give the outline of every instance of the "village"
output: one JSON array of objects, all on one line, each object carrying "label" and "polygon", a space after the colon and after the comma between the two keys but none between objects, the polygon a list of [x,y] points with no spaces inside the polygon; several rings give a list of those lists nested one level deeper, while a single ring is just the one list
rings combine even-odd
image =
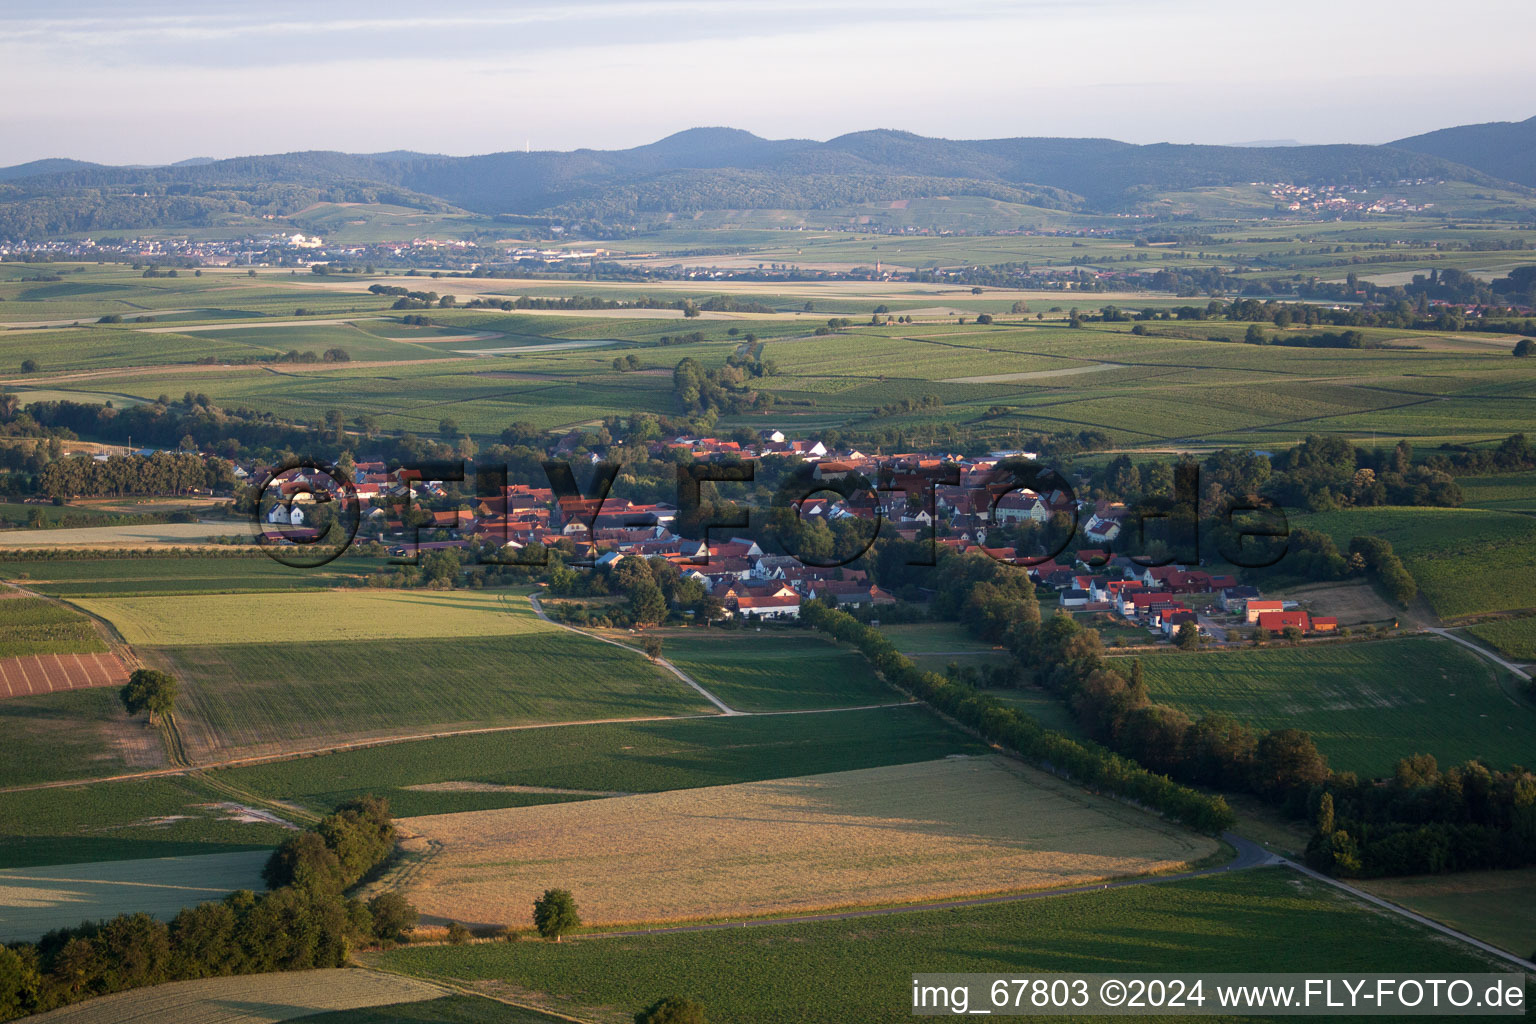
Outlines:
[{"label": "village", "polygon": [[[909,453],[875,457],[856,450],[830,451],[819,441],[792,440],[775,430],[763,432],[756,445],[710,437],[681,436],[651,443],[651,456],[669,460],[682,453],[693,463],[792,458],[808,466],[816,490],[791,504],[803,524],[859,521],[870,535],[931,544],[957,553],[978,552],[1028,573],[1038,587],[1055,594],[1059,610],[1086,618],[1108,613],[1145,634],[1147,643],[1232,642],[1237,629],[1291,639],[1337,632],[1337,617],[1311,615],[1294,601],[1265,599],[1257,587],[1195,566],[1155,563],[1111,550],[1133,512],[1122,502],[1077,499],[1059,487],[1043,493],[1010,484],[998,465],[1010,459],[1033,460],[1035,452],[1001,451],[983,458]],[[554,488],[512,483],[471,503],[454,496],[448,481],[423,478],[420,470],[387,467],[383,462],[355,462],[349,489],[318,469],[288,471],[272,479],[260,505],[266,540],[280,544],[315,544],[321,533],[307,523],[317,502],[357,501],[358,538],[383,543],[396,559],[414,559],[424,552],[455,549],[518,564],[523,548],[557,549],[569,564],[610,573],[624,558],[664,559],[718,600],[724,615],[757,622],[797,618],[807,599],[868,612],[899,601],[853,564],[812,565],[790,554],[770,554],[751,536],[691,540],[675,531],[680,511],[675,503],[559,495]],[[1021,526],[1043,527],[1074,521],[1078,528],[1048,556],[994,541]],[[265,471],[241,467],[237,475],[260,478]]]}]

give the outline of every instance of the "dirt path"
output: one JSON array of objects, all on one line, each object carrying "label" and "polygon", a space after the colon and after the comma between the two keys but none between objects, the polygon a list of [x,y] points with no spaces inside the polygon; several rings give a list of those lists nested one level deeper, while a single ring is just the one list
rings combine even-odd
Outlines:
[{"label": "dirt path", "polygon": [[[726,716],[740,716],[751,714],[733,709],[709,691],[694,679],[663,657],[658,657],[655,662],[669,671],[681,681],[695,690],[716,707]],[[530,602],[536,615],[545,622],[566,630],[645,656],[645,652],[639,649],[605,637],[599,636],[553,620],[543,610],[537,595],[530,595]]]}]

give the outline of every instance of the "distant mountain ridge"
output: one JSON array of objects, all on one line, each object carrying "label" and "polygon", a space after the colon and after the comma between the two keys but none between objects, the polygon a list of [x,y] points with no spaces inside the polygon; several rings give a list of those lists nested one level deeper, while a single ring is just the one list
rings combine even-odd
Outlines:
[{"label": "distant mountain ridge", "polygon": [[[195,159],[160,167],[119,167],[57,158],[0,169],[0,232],[98,230],[126,217],[216,216],[221,201],[228,213],[283,210],[318,199],[389,202],[429,209],[452,207],[484,214],[514,214],[611,221],[654,214],[749,208],[824,208],[889,199],[965,194],[1057,209],[1106,212],[1133,209],[1152,194],[1258,181],[1353,184],[1409,178],[1438,178],[1502,187],[1511,181],[1536,187],[1536,122],[1454,128],[1389,145],[1276,146],[1139,145],[1098,138],[1024,138],[949,140],[886,129],[856,132],[825,141],[772,139],[725,127],[694,128],[626,150],[515,151],[460,157],[396,151],[366,155],[313,151],[211,160]],[[89,217],[70,211],[71,199],[98,206]]]},{"label": "distant mountain ridge", "polygon": [[1389,146],[1460,161],[1494,177],[1536,188],[1536,116],[1521,122],[1493,122],[1448,128],[1391,142]]}]

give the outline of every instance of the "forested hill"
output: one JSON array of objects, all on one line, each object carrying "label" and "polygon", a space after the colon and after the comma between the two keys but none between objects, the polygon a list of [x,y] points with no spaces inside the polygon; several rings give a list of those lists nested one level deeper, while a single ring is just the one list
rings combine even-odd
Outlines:
[{"label": "forested hill", "polygon": [[1392,147],[1460,161],[1489,175],[1529,186],[1536,186],[1536,116],[1521,122],[1494,122],[1443,129],[1390,143]]},{"label": "forested hill", "polygon": [[888,199],[963,194],[1067,210],[1117,211],[1132,208],[1151,193],[1260,181],[1346,185],[1424,177],[1496,185],[1499,179],[1438,154],[1393,147],[1342,145],[1261,148],[1164,144],[1136,145],[1105,139],[1022,138],[966,141],[930,138],[892,130],[864,131],[823,142],[767,139],[729,128],[698,128],[629,150],[509,153],[452,158],[404,151],[369,155],[305,152],[149,167],[114,167],[60,159],[0,169],[0,236],[148,226],[227,214],[289,213],[315,200],[385,202],[428,209],[450,206],[485,214],[538,214],[606,220],[655,213],[748,208],[815,209]]}]

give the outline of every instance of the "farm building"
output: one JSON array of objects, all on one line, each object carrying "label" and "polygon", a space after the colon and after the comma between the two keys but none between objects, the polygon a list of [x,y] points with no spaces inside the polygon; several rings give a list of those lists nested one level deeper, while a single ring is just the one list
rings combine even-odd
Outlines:
[{"label": "farm building", "polygon": [[1258,624],[1261,628],[1274,632],[1278,632],[1286,628],[1295,627],[1305,632],[1309,629],[1309,622],[1307,613],[1303,611],[1268,611],[1261,613],[1258,617]]}]

